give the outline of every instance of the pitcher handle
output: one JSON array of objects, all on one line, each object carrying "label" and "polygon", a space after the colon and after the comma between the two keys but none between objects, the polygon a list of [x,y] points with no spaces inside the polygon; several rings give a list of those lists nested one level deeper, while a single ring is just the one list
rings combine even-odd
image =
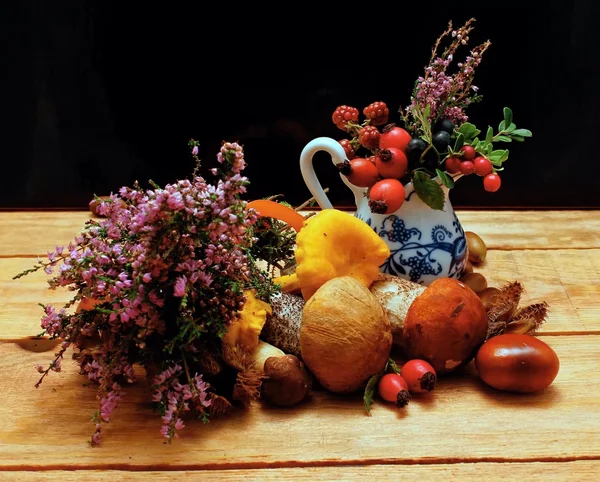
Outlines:
[{"label": "pitcher handle", "polygon": [[[330,154],[334,165],[344,162],[347,158],[345,151],[338,141],[327,137],[318,137],[309,142],[302,151],[300,158],[300,166],[303,179],[307,187],[318,204],[323,209],[331,209],[333,207],[314,171],[313,160],[314,155],[319,151],[325,151]],[[351,184],[343,174],[339,175],[346,186],[353,192],[356,206],[358,206],[366,189],[357,187]]]}]

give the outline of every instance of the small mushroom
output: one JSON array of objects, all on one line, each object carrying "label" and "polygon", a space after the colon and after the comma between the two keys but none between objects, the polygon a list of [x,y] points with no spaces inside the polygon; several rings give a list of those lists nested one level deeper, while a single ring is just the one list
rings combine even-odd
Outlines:
[{"label": "small mushroom", "polygon": [[296,356],[288,354],[280,357],[270,357],[265,361],[264,368],[265,378],[262,385],[262,398],[268,402],[278,406],[292,406],[297,404],[304,400],[310,392],[312,387],[312,376],[306,369],[304,365]]}]

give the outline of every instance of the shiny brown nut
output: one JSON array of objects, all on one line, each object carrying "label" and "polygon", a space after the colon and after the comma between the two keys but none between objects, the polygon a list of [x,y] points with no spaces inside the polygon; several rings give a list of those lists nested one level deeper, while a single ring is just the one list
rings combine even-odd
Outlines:
[{"label": "shiny brown nut", "polygon": [[467,243],[468,253],[468,258],[471,263],[476,264],[482,263],[486,259],[487,251],[487,247],[485,243],[480,236],[473,232],[467,231],[465,235]]},{"label": "shiny brown nut", "polygon": [[474,269],[472,264],[468,259],[465,263],[465,265],[461,274],[463,276],[469,273],[472,273]]},{"label": "shiny brown nut", "polygon": [[487,280],[482,274],[478,273],[468,273],[460,278],[460,282],[461,281],[470,288],[476,293],[480,292],[487,288]]},{"label": "shiny brown nut", "polygon": [[499,289],[494,287],[488,287],[478,293],[478,297],[479,296],[487,312],[492,306],[493,306],[499,295],[501,293]]}]

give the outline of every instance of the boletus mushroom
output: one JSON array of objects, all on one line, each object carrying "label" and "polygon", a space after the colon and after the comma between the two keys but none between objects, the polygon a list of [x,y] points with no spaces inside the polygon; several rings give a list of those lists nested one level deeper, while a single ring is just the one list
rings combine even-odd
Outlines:
[{"label": "boletus mushroom", "polygon": [[305,368],[303,363],[294,355],[289,354],[282,356],[275,356],[267,358],[264,364],[264,372],[265,378],[262,384],[262,398],[271,403],[278,406],[290,406],[298,404],[307,397],[311,390],[312,386],[312,376]]},{"label": "boletus mushroom", "polygon": [[431,283],[411,304],[407,313],[403,329],[403,346],[409,358],[425,359],[434,367],[438,374],[448,373],[472,360],[477,350],[487,338],[488,320],[484,306],[477,294],[461,281],[451,278],[440,278]]}]

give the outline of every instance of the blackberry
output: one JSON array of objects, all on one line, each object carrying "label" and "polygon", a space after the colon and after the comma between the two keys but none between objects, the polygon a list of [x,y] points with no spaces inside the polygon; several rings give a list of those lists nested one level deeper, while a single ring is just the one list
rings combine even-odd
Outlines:
[{"label": "blackberry", "polygon": [[442,130],[433,135],[432,143],[439,153],[444,153],[448,151],[448,147],[451,139],[451,134],[446,131]]},{"label": "blackberry", "polygon": [[446,119],[439,119],[434,125],[432,130],[434,134],[440,132],[446,132],[450,134],[452,134],[454,130],[454,125],[450,120]]},{"label": "blackberry", "polygon": [[407,145],[406,153],[409,163],[416,163],[423,152],[424,152],[428,145],[425,141],[419,138],[413,138]]}]

